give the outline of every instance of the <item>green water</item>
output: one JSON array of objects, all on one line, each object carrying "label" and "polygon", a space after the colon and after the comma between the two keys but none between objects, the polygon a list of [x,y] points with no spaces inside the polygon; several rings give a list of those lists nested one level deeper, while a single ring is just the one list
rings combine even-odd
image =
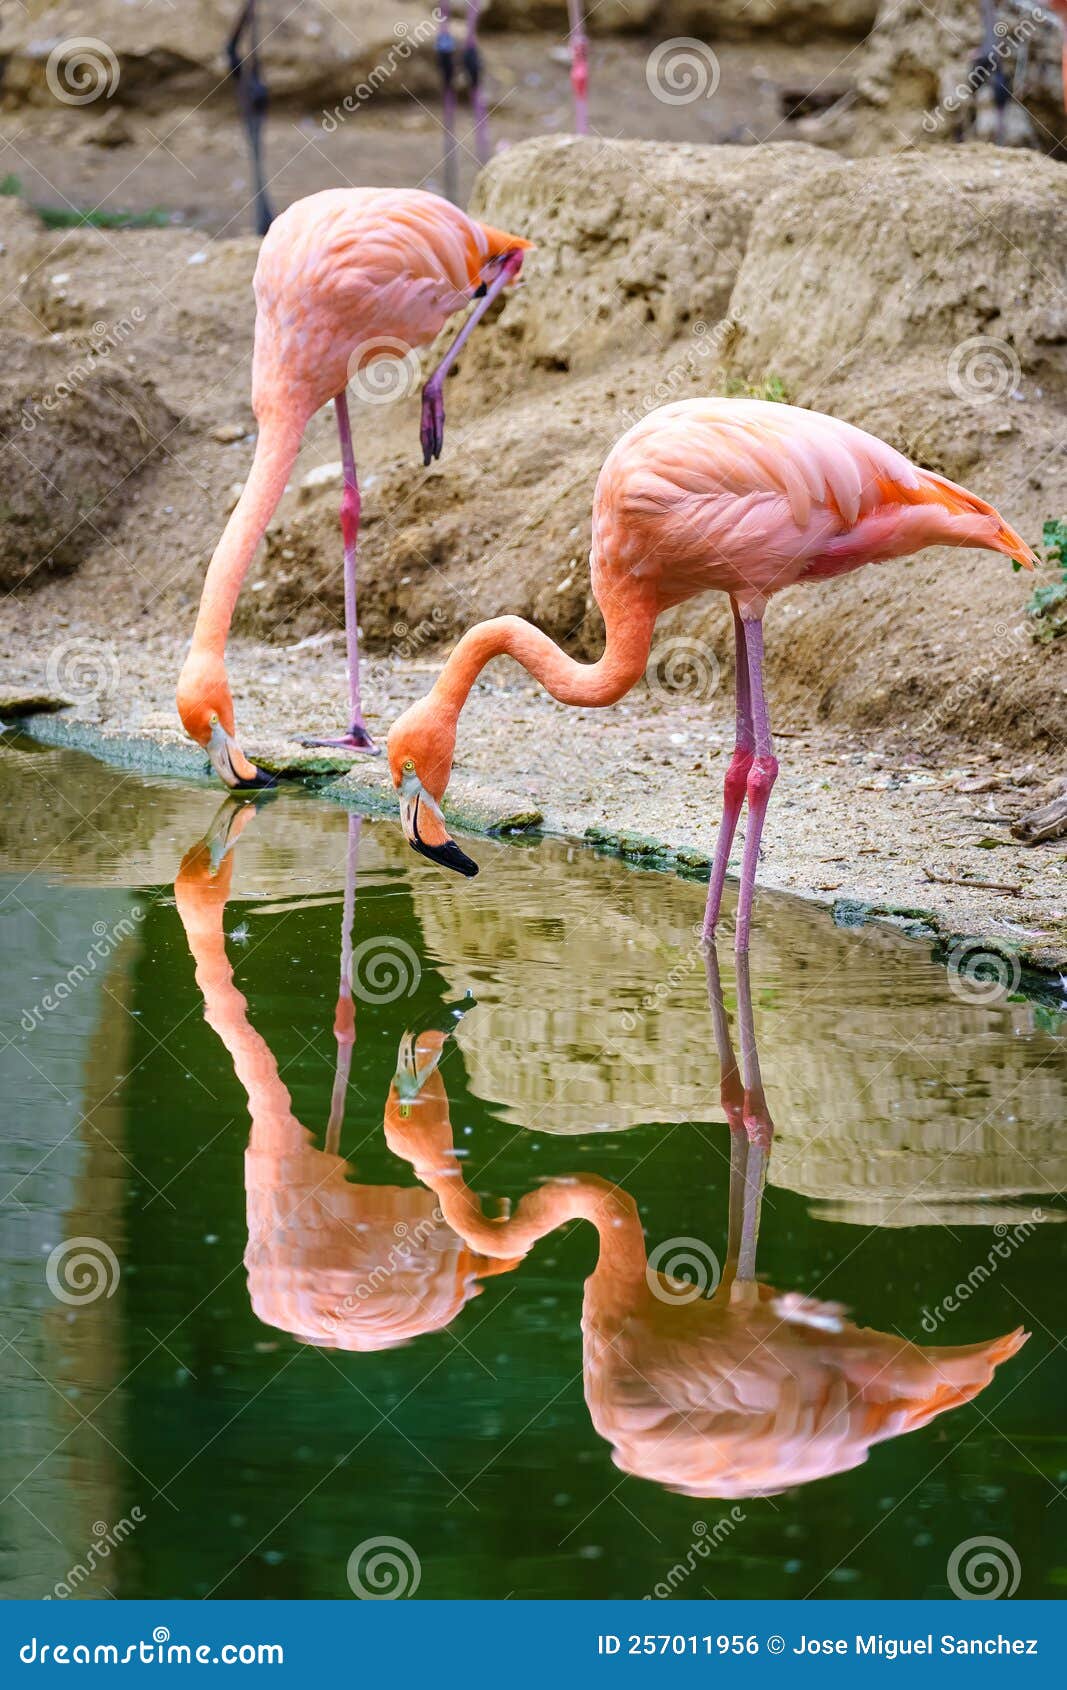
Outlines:
[{"label": "green water", "polygon": [[[143,778],[13,740],[0,755],[0,935],[4,954],[0,1133],[0,1594],[352,1597],[347,1568],[353,1549],[383,1536],[420,1568],[419,1597],[945,1596],[958,1545],[991,1535],[1010,1547],[1023,1596],[1062,1595],[1066,1396],[1062,1343],[1067,1050],[1056,1013],[954,983],[923,944],[872,929],[838,931],[824,914],[766,895],[758,902],[749,999],[773,1137],[767,1164],[756,1260],[757,1281],[788,1299],[800,1347],[767,1358],[737,1311],[720,1307],[737,1251],[730,1251],[731,1148],[735,1156],[733,1245],[754,1180],[736,1183],[736,1153],[720,1099],[720,1060],[696,936],[704,890],[553,843],[473,841],[483,873],[467,884],[420,863],[390,822],[364,822],[359,832],[352,940],[357,950],[354,1045],[334,1033],[346,874],[351,866],[349,818],[302,792],[284,792],[248,817],[237,841],[210,787]],[[587,1219],[559,1225],[521,1257],[490,1270],[442,1221],[411,1165],[427,1154],[492,1215],[521,1214],[525,1196],[594,1189],[594,1175],[625,1193],[637,1212],[648,1255],[681,1239],[727,1273],[712,1301],[627,1292],[602,1329],[598,1234]],[[866,1447],[841,1378],[867,1344],[867,1396],[891,1395],[897,1341],[946,1346],[986,1343],[1023,1326],[1033,1335],[972,1397]],[[583,1285],[589,1276],[592,1336],[624,1356],[639,1453],[615,1463],[591,1354],[583,1355]],[[436,1074],[413,1084],[406,1116],[390,1091],[406,1034],[449,1029]],[[773,1457],[775,1495],[685,1494],[669,1486]],[[104,1267],[98,1296],[60,1278],[72,1239],[89,1239]],[[721,956],[723,999],[737,1056],[745,1003],[729,952]],[[423,1331],[392,1348],[377,1348],[389,1319]],[[434,1271],[419,1282],[404,1240],[414,1237]],[[836,1471],[835,1424],[859,1464]],[[330,1135],[349,1165],[347,1184],[324,1147]],[[216,1009],[206,1023],[193,950]],[[184,858],[188,895],[181,913],[173,886]],[[352,1057],[347,1089],[337,1081],[339,1049]]]}]

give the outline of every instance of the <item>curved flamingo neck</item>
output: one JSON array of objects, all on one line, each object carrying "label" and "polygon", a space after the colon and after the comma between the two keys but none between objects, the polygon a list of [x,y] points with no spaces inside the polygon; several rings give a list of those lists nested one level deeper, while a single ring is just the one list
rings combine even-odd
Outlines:
[{"label": "curved flamingo neck", "polygon": [[548,635],[521,617],[503,616],[478,624],[463,635],[438,678],[430,695],[457,717],[480,673],[498,655],[512,656],[559,702],[570,705],[597,707],[613,704],[631,689],[646,668],[657,611],[654,603],[642,597],[614,594],[601,607],[605,619],[606,643],[602,657],[593,663],[581,663],[569,657]]},{"label": "curved flamingo neck", "polygon": [[223,532],[208,567],[193,637],[193,647],[222,656],[243,581],[267,526],[281,498],[298,451],[305,423],[299,418],[267,416],[261,420],[253,461],[244,488]]},{"label": "curved flamingo neck", "polygon": [[232,1057],[235,1074],[247,1095],[251,1122],[249,1148],[274,1153],[304,1151],[311,1137],[293,1115],[290,1093],[280,1078],[277,1063],[267,1043],[249,1022],[247,1000],[234,983],[233,972],[226,952],[223,919],[229,884],[225,885],[220,899],[218,886],[181,873],[175,885],[176,902],[194,964],[196,981],[204,1000],[204,1018]]}]

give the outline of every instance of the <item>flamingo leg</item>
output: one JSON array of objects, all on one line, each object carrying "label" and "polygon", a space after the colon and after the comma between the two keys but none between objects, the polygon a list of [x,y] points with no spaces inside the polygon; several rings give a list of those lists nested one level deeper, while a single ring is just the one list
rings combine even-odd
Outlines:
[{"label": "flamingo leg", "polygon": [[342,917],[339,989],[333,1030],[338,1047],[329,1118],[325,1138],[325,1151],[340,1154],[340,1140],[355,1041],[355,1017],[351,974],[352,946],[356,883],[362,816],[349,812],[345,886]]},{"label": "flamingo leg", "polygon": [[490,140],[488,126],[488,111],[482,86],[482,60],[477,38],[480,7],[480,0],[469,0],[467,19],[467,31],[463,57],[464,68],[468,83],[474,120],[475,151],[479,164],[484,165],[488,160],[490,152]]},{"label": "flamingo leg", "polygon": [[756,618],[744,621],[743,629],[748,661],[755,754],[748,772],[746,790],[748,813],[742,862],[735,934],[735,949],[739,952],[747,952],[760,839],[772,788],[778,772],[778,764],[774,754],[763,681],[763,641],[762,622]]},{"label": "flamingo leg", "polygon": [[458,189],[456,147],[455,39],[451,25],[451,0],[441,0],[441,18],[435,48],[442,89],[443,177],[445,197],[454,204],[458,202]]},{"label": "flamingo leg", "polygon": [[[246,0],[227,44],[227,53],[231,74],[235,82],[239,112],[246,131],[252,163],[256,232],[261,236],[265,235],[273,219],[273,212],[267,195],[262,153],[262,132],[269,101],[269,91],[260,73],[259,60],[259,36],[255,0]],[[247,55],[242,52],[241,41],[247,31],[249,41]]]},{"label": "flamingo leg", "polygon": [[723,810],[709,885],[703,932],[706,941],[713,938],[718,920],[730,853],[746,791],[754,750],[749,674],[744,625],[737,606],[731,600],[734,620],[735,650],[735,708],[736,714],[735,747],[724,780]]},{"label": "flamingo leg", "polygon": [[368,752],[377,755],[378,751],[364,721],[361,702],[357,593],[357,561],[359,522],[361,506],[346,393],[342,391],[334,401],[341,447],[344,481],[340,518],[344,548],[344,588],[345,622],[350,708],[350,727],[347,735],[331,738],[309,738],[302,741],[306,746],[327,746]]},{"label": "flamingo leg", "polygon": [[581,0],[568,0],[570,67],[570,77],[574,100],[575,132],[580,135],[588,133],[588,40],[584,25],[584,17]]},{"label": "flamingo leg", "polygon": [[422,394],[422,414],[420,432],[424,466],[441,455],[445,414],[443,396],[444,382],[459,353],[476,325],[502,290],[521,268],[523,257],[522,250],[514,250],[500,258],[498,272],[470,313],[445,355],[424,386]]}]

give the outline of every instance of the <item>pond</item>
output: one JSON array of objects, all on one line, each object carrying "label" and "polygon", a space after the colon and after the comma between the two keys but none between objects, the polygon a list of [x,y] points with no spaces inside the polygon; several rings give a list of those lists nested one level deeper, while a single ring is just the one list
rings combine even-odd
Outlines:
[{"label": "pond", "polygon": [[1067,1379],[1061,1329],[1067,1056],[1061,1018],[987,978],[948,971],[926,945],[887,929],[846,930],[797,900],[760,896],[748,970],[698,945],[704,889],[560,842],[474,840],[481,876],[463,883],[418,860],[393,822],[356,817],[296,789],[244,806],[203,785],[141,776],[12,735],[0,753],[0,915],[3,956],[0,1169],[0,1594],[9,1597],[591,1597],[939,1596],[988,1577],[1029,1597],[1061,1593]]}]

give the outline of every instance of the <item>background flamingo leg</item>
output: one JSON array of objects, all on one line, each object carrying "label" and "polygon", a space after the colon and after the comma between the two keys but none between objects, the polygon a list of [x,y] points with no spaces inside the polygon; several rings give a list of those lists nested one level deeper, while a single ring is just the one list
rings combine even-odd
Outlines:
[{"label": "background flamingo leg", "polygon": [[354,921],[356,884],[362,816],[350,812],[348,818],[348,835],[346,859],[346,874],[342,914],[339,993],[335,1012],[334,1031],[337,1047],[336,1067],[324,1147],[327,1152],[340,1155],[340,1143],[355,1040],[355,1019],[351,973],[352,951],[352,932]]},{"label": "background flamingo leg", "polygon": [[490,153],[490,141],[488,125],[488,111],[482,85],[482,74],[483,66],[477,36],[481,0],[469,0],[467,19],[467,33],[463,56],[464,69],[467,78],[474,121],[475,152],[480,165],[484,165],[488,160]]},{"label": "background flamingo leg", "polygon": [[435,48],[442,89],[443,162],[442,166],[445,197],[454,204],[458,202],[458,187],[456,147],[455,37],[452,32],[451,5],[450,0],[443,0],[441,7],[441,21],[437,35]]},{"label": "background flamingo leg", "polygon": [[379,753],[363,719],[361,699],[359,641],[357,602],[357,561],[359,520],[361,507],[346,393],[342,392],[334,399],[342,457],[344,484],[340,515],[344,549],[344,592],[346,641],[350,707],[350,728],[346,735],[333,738],[308,738],[301,742],[309,746],[325,746]]},{"label": "background flamingo leg", "polygon": [[523,257],[521,249],[504,255],[497,274],[471,312],[443,358],[425,384],[422,394],[422,415],[420,431],[424,466],[439,457],[442,449],[445,414],[443,396],[444,382],[456,358],[476,325],[502,290],[521,268]]},{"label": "background flamingo leg", "polygon": [[731,600],[734,622],[735,648],[735,705],[736,715],[735,748],[725,776],[723,809],[709,885],[703,930],[705,941],[713,938],[718,920],[729,859],[740,813],[745,797],[754,748],[748,663],[744,624],[736,605]]},{"label": "background flamingo leg", "polygon": [[588,133],[588,40],[585,30],[581,0],[568,0],[570,67],[570,77],[574,100],[575,132],[580,135]]},{"label": "background flamingo leg", "polygon": [[778,764],[774,754],[763,681],[763,638],[762,623],[758,618],[744,621],[744,636],[748,659],[755,755],[749,769],[746,788],[748,811],[738,901],[734,948],[741,953],[748,948],[751,914],[761,833],[772,788],[778,772]]},{"label": "background flamingo leg", "polygon": [[[262,132],[269,101],[268,88],[260,73],[258,26],[255,0],[246,0],[227,45],[227,57],[236,88],[238,107],[248,140],[252,166],[256,232],[261,236],[266,234],[273,219],[273,212],[267,195],[262,154]],[[244,54],[240,43],[247,32],[249,50]]]}]

